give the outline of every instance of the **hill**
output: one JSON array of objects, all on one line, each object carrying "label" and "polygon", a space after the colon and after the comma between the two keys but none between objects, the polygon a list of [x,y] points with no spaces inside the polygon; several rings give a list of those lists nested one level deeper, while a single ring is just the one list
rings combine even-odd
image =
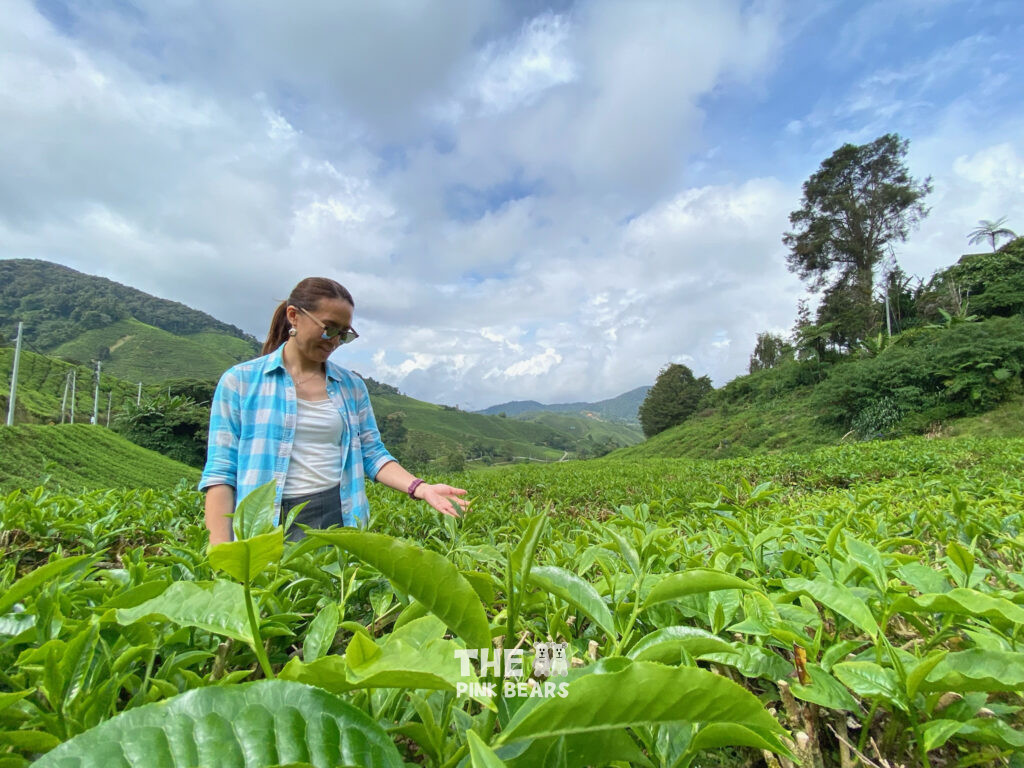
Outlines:
[{"label": "hill", "polygon": [[607,458],[622,459],[677,458],[706,459],[735,458],[783,452],[804,452],[838,443],[844,435],[842,430],[821,425],[811,409],[813,386],[803,386],[771,397],[736,403],[723,402],[703,408],[681,424],[655,435],[644,442],[609,453]]},{"label": "hill", "polygon": [[105,488],[150,488],[160,490],[172,490],[182,479],[191,484],[199,481],[199,471],[140,447],[105,428],[81,424],[52,426],[34,425],[0,426],[0,492],[8,492],[16,488],[29,488],[44,485],[75,491]]},{"label": "hill", "polygon": [[596,451],[599,447],[608,446],[612,449],[643,442],[643,433],[639,427],[629,423],[614,421],[607,421],[577,413],[562,413],[542,411],[529,411],[519,415],[516,419],[545,425],[560,432],[575,436],[579,441],[593,442]]},{"label": "hill", "polygon": [[517,418],[526,414],[538,412],[567,413],[576,413],[606,421],[621,422],[639,425],[637,413],[640,405],[646,396],[649,386],[642,386],[612,398],[592,403],[581,402],[544,405],[536,401],[513,401],[489,407],[476,412],[493,416],[504,412],[507,416]]},{"label": "hill", "polygon": [[[629,431],[615,431],[613,425],[605,425],[609,430],[587,430],[583,428],[585,419],[571,417],[558,424],[545,423],[544,419],[514,419],[469,412],[416,400],[403,395],[378,392],[370,395],[373,408],[385,442],[390,450],[388,417],[395,415],[407,431],[406,447],[420,447],[432,458],[441,457],[460,447],[469,459],[497,460],[528,459],[552,461],[596,451],[597,440],[603,440],[613,434],[617,436],[615,445],[626,445],[636,440]],[[402,449],[400,445],[397,452],[401,459]]]},{"label": "hill", "polygon": [[151,384],[172,377],[215,378],[230,365],[258,355],[258,340],[241,330],[180,303],[162,299],[105,278],[84,274],[60,265],[38,260],[0,260],[0,333],[8,339],[14,338],[18,321],[24,322],[25,341],[32,350],[83,364],[99,359],[115,376]]},{"label": "hill", "polygon": [[832,362],[786,360],[776,366],[737,378],[705,397],[699,410],[682,423],[660,433],[641,444],[615,451],[613,458],[668,457],[727,458],[782,451],[802,451],[846,441],[915,435],[1024,436],[1024,422],[1020,418],[1024,404],[1024,316],[1015,316],[951,320],[944,326],[931,325],[913,328],[878,345]]},{"label": "hill", "polygon": [[154,383],[185,375],[196,378],[216,380],[224,370],[236,363],[256,356],[260,353],[246,340],[221,333],[207,332],[187,336],[177,335],[128,317],[105,327],[87,331],[52,350],[51,354],[69,360],[85,361],[95,358],[97,350],[104,350],[102,368],[116,377],[135,382]]}]

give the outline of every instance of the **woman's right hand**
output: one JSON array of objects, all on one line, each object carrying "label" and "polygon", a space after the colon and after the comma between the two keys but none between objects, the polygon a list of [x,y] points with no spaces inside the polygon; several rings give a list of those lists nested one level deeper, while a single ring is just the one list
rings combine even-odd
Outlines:
[{"label": "woman's right hand", "polygon": [[467,494],[466,490],[443,484],[429,484],[423,483],[415,489],[414,496],[425,501],[436,510],[443,514],[455,517],[460,517],[459,512],[456,508],[456,504],[463,511],[469,507],[469,501],[459,497]]}]

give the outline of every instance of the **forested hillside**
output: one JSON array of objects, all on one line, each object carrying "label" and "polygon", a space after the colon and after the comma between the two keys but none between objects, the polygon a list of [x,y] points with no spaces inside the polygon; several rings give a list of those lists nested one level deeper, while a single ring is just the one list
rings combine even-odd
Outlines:
[{"label": "forested hillside", "polygon": [[153,384],[169,377],[192,376],[215,378],[230,365],[258,354],[259,345],[255,338],[202,312],[173,301],[161,299],[101,277],[84,274],[60,265],[38,260],[0,260],[0,337],[13,340],[19,320],[24,323],[24,340],[31,349],[79,363],[98,361],[119,377]]}]

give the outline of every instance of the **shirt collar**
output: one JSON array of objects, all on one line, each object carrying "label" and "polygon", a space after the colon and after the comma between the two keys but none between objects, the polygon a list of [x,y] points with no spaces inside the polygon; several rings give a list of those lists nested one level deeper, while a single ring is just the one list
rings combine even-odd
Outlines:
[{"label": "shirt collar", "polygon": [[[285,371],[285,367],[283,363],[283,350],[284,344],[281,345],[267,356],[267,371],[272,372],[279,369]],[[327,378],[336,381],[341,381],[340,377],[334,369],[333,364],[328,361],[325,366]]]}]

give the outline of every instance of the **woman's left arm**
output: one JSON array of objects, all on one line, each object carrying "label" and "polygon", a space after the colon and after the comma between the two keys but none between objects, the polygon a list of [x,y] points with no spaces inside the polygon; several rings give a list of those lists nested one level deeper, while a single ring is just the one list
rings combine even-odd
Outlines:
[{"label": "woman's left arm", "polygon": [[[459,512],[456,507],[465,510],[469,504],[468,500],[462,498],[468,491],[445,484],[429,484],[424,482],[419,484],[412,492],[415,498],[424,500],[435,509],[443,514],[459,518]],[[397,490],[406,492],[416,478],[406,470],[396,461],[390,461],[379,470],[375,480]]]},{"label": "woman's left arm", "polygon": [[[381,440],[367,390],[361,378],[356,377],[359,422],[365,474],[373,480],[405,493],[417,478],[404,469],[387,451]],[[414,498],[424,500],[440,513],[459,518],[456,505],[463,510],[469,506],[468,500],[461,498],[468,491],[443,484],[420,483],[413,492]]]}]

